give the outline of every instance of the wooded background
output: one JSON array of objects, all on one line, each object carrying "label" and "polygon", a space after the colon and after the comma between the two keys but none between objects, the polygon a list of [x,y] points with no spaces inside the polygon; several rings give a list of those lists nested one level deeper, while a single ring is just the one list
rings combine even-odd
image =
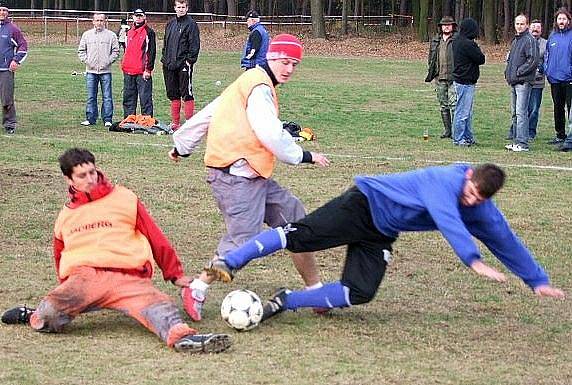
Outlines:
[{"label": "wooded background", "polygon": [[[514,17],[521,13],[529,15],[530,19],[541,19],[545,26],[544,35],[548,34],[552,28],[555,11],[561,7],[570,8],[572,0],[193,0],[189,2],[189,12],[204,12],[235,16],[242,16],[250,9],[257,9],[263,16],[311,15],[313,33],[315,37],[326,37],[324,16],[341,16],[341,34],[348,33],[347,22],[349,16],[363,17],[363,24],[367,22],[366,16],[401,15],[413,16],[413,28],[419,40],[426,41],[435,32],[436,24],[443,15],[452,15],[458,20],[467,17],[474,17],[481,27],[481,37],[492,43],[509,40],[514,33],[513,22]],[[116,11],[127,12],[141,6],[147,11],[172,12],[174,0],[8,0],[9,7],[24,9],[62,9]]]}]

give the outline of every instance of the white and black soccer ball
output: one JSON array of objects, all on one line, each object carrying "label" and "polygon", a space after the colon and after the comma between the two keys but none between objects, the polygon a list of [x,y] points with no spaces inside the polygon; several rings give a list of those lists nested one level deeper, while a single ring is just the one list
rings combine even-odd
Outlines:
[{"label": "white and black soccer ball", "polygon": [[221,307],[221,315],[224,321],[233,328],[240,331],[246,331],[254,328],[261,322],[263,311],[262,303],[258,295],[251,291],[246,289],[239,289],[231,292],[224,298]]}]

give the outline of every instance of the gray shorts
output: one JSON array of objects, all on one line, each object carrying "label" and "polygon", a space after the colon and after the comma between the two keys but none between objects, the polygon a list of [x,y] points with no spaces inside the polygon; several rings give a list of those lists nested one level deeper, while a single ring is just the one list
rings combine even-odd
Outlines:
[{"label": "gray shorts", "polygon": [[306,213],[304,207],[299,199],[272,179],[265,179],[261,177],[250,179],[232,175],[217,169],[209,168],[207,179],[214,197],[225,221],[226,232],[222,237],[217,248],[217,255],[222,256],[233,250],[260,232],[264,223],[271,227],[282,226],[289,222],[296,221],[304,217]]}]

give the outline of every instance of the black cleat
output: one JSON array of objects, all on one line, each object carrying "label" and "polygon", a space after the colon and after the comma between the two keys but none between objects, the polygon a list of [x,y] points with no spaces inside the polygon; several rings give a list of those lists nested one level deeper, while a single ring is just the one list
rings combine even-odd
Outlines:
[{"label": "black cleat", "polygon": [[263,307],[263,313],[261,321],[262,322],[286,310],[286,298],[291,292],[291,290],[284,288],[279,288],[274,294],[267,302]]},{"label": "black cleat", "polygon": [[230,283],[234,277],[234,273],[232,269],[228,266],[223,258],[217,257],[209,262],[209,264],[203,269],[209,276],[213,276],[217,280],[221,281],[225,283]]},{"label": "black cleat", "polygon": [[211,333],[207,334],[200,334],[188,335],[178,340],[174,345],[174,349],[179,352],[198,353],[219,353],[228,349],[232,344],[230,336],[226,334],[216,334]]},{"label": "black cleat", "polygon": [[36,309],[25,306],[19,306],[6,311],[1,317],[1,321],[6,324],[28,324],[31,316],[35,311]]}]

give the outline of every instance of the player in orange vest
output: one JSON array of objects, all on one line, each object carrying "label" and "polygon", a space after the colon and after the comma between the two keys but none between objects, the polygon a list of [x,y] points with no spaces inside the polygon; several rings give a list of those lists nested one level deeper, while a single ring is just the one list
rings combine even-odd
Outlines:
[{"label": "player in orange vest", "polygon": [[105,308],[117,310],[137,320],[176,350],[194,353],[216,353],[227,349],[231,345],[230,336],[223,334],[199,334],[182,321],[178,308],[171,298],[154,287],[151,280],[154,268],[153,261],[159,266],[165,279],[180,287],[187,287],[192,278],[185,275],[179,258],[167,239],[135,194],[123,186],[113,186],[95,165],[95,158],[88,150],[75,148],[67,150],[59,159],[60,167],[69,188],[69,200],[59,214],[54,229],[54,257],[57,276],[60,284],[47,294],[36,309],[17,307],[4,313],[2,321],[9,324],[24,323],[41,332],[58,332],[81,313]]},{"label": "player in orange vest", "polygon": [[[272,227],[305,217],[305,210],[299,199],[271,178],[276,159],[288,164],[312,163],[328,167],[329,161],[324,155],[303,150],[283,128],[278,116],[278,99],[274,87],[289,81],[297,65],[301,62],[303,51],[302,43],[294,36],[282,33],[271,40],[267,55],[267,63],[248,70],[223,91],[221,95],[185,123],[173,136],[175,146],[170,152],[168,157],[177,162],[180,156],[189,156],[207,134],[205,164],[209,170],[207,180],[224,218],[226,231],[219,243],[216,254],[221,257],[238,247],[262,230],[263,222]],[[202,307],[209,284],[213,282],[213,278],[204,271],[199,278],[192,281],[190,288],[182,289],[183,303],[188,314],[196,321],[200,320]],[[295,266],[309,289],[322,286],[313,253],[299,253],[292,255]]]}]

